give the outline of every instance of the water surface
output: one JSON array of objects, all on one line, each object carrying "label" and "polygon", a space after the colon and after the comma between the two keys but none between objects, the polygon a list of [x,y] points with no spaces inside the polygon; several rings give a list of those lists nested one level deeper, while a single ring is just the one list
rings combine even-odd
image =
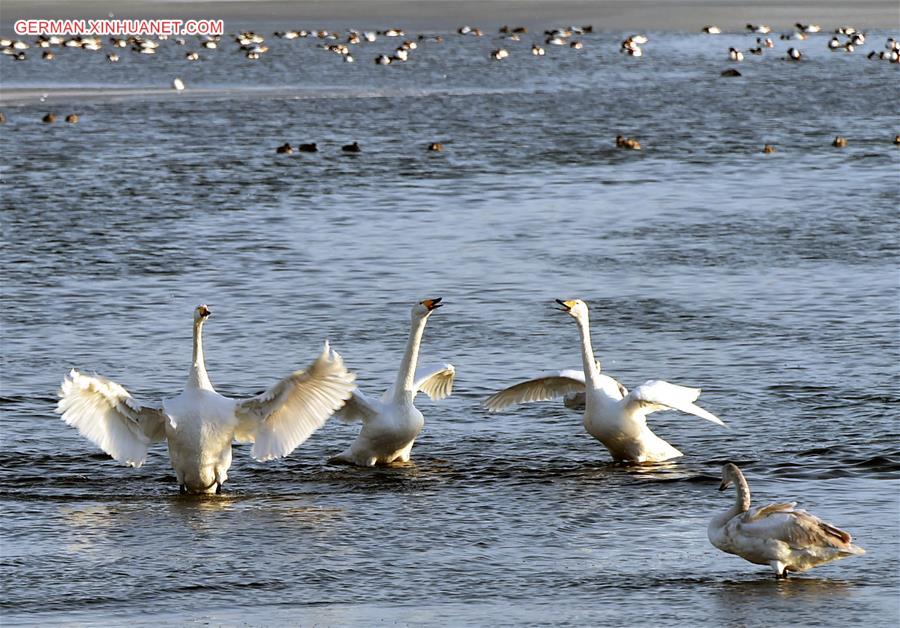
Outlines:
[{"label": "water surface", "polygon": [[[618,55],[619,32],[584,36],[584,51],[549,47],[545,58],[528,55],[531,39],[507,43],[445,34],[446,43],[425,42],[405,66],[375,67],[371,59],[397,45],[383,39],[362,49],[351,66],[307,40],[272,41],[270,54],[251,64],[229,44],[194,66],[171,41],[150,59],[126,52],[117,66],[98,53],[63,50],[54,62],[2,60],[3,86],[47,90],[55,112],[81,114],[78,125],[39,123],[49,104],[30,101],[4,106],[2,181],[3,373],[0,485],[4,624],[201,624],[632,625],[639,619],[698,626],[897,625],[900,441],[897,427],[898,231],[897,67],[864,58],[888,33],[869,34],[871,45],[854,54],[828,53],[825,35],[801,43],[809,61],[795,65],[781,60],[788,43],[740,65],[741,79],[720,78],[729,45],[751,46],[753,36],[652,33],[641,60]],[[451,361],[458,377],[452,398],[418,403],[427,420],[409,466],[357,470],[325,463],[353,439],[357,428],[332,421],[285,460],[258,464],[238,445],[224,496],[179,497],[164,445],[155,447],[141,469],[122,468],[53,414],[56,390],[66,370],[76,366],[114,378],[139,398],[156,399],[179,392],[189,367],[191,309],[203,301],[214,311],[206,330],[207,368],[222,394],[251,395],[313,358],[327,337],[343,355],[367,392],[378,393],[392,382],[406,339],[410,304],[437,295],[447,304],[428,321],[421,360]],[[654,430],[687,454],[672,464],[646,469],[617,465],[561,403],[540,403],[489,416],[478,404],[487,394],[526,377],[580,363],[575,324],[550,306],[560,296],[590,303],[595,348],[605,370],[631,388],[651,377],[704,388],[701,404],[727,421],[729,430],[675,412],[652,416]],[[741,465],[759,502],[792,500],[849,531],[869,553],[779,583],[764,569],[716,551],[706,540],[706,523],[732,499],[715,491],[725,461]],[[186,93],[54,98],[52,88],[164,89],[177,74],[189,85]],[[317,154],[275,155],[284,141],[320,143]],[[642,140],[640,153],[614,149],[619,132]],[[490,63],[488,52],[502,44],[514,53],[503,63]],[[343,155],[338,147],[356,139],[364,151]],[[844,151],[829,146],[839,132],[851,141]],[[423,150],[431,140],[445,143],[440,155]]]}]

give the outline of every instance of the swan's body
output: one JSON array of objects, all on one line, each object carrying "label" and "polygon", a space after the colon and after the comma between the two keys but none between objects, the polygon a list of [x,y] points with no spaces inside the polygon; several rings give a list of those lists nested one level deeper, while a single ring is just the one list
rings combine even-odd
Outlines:
[{"label": "swan's body", "polygon": [[801,572],[831,561],[866,553],[863,549],[853,544],[851,535],[803,510],[795,509],[796,503],[781,503],[750,510],[750,490],[739,467],[729,463],[724,466],[720,491],[734,483],[736,488],[736,503],[727,511],[714,517],[708,527],[708,538],[713,545],[724,552],[737,555],[752,563],[771,566],[777,577],[786,577],[788,571]]},{"label": "swan's body", "polygon": [[618,381],[600,372],[600,366],[594,356],[590,338],[588,308],[581,300],[558,301],[577,321],[581,332],[583,371],[569,370],[552,373],[514,385],[489,397],[484,403],[490,411],[495,412],[517,403],[564,397],[567,406],[577,407],[584,395],[584,409],[583,423],[586,431],[603,444],[615,460],[642,463],[659,462],[682,456],[680,451],[653,433],[646,422],[646,416],[655,411],[673,409],[692,414],[724,426],[718,418],[693,403],[699,397],[700,389],[684,387],[658,380],[647,381],[630,392]]},{"label": "swan's body", "polygon": [[302,443],[332,415],[352,393],[354,376],[346,371],[340,356],[327,347],[308,370],[295,372],[256,397],[238,400],[224,397],[215,391],[206,372],[202,346],[202,326],[209,313],[205,305],[195,311],[193,363],[183,392],[158,404],[139,403],[121,386],[102,377],[85,375],[73,369],[63,381],[57,410],[65,421],[119,462],[135,467],[143,465],[151,442],[167,441],[172,465],[182,491],[193,493],[220,492],[231,463],[232,440],[254,443],[251,456],[263,461],[286,456]]},{"label": "swan's body", "polygon": [[417,369],[418,353],[427,319],[431,312],[440,306],[440,299],[422,301],[412,308],[412,326],[406,350],[394,385],[384,393],[380,400],[370,399],[357,389],[337,415],[345,421],[361,421],[363,425],[357,438],[348,449],[331,459],[331,461],[369,467],[379,464],[389,464],[396,461],[409,462],[412,445],[424,425],[424,418],[413,402],[418,392],[424,392],[432,399],[441,399],[451,394],[455,371],[451,364]]}]

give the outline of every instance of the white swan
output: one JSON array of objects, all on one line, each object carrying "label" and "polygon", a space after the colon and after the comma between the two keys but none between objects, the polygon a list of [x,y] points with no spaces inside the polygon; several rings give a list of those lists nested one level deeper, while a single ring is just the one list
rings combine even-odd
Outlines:
[{"label": "white swan", "polygon": [[853,544],[851,535],[805,511],[795,509],[796,503],[777,503],[750,510],[750,490],[742,473],[736,465],[729,463],[723,466],[720,490],[724,490],[734,482],[736,489],[736,501],[732,508],[714,517],[708,527],[708,538],[715,547],[725,552],[737,555],[752,563],[771,566],[778,578],[787,577],[789,571],[802,572],[824,563],[851,556],[864,554],[865,550]]},{"label": "white swan", "polygon": [[395,461],[408,462],[413,444],[424,424],[423,414],[414,406],[414,399],[419,391],[426,393],[431,399],[440,400],[451,394],[455,373],[454,367],[450,364],[417,369],[418,352],[429,314],[442,305],[440,298],[421,301],[413,306],[411,314],[412,323],[408,343],[394,385],[383,394],[380,400],[370,399],[357,389],[336,416],[346,421],[362,421],[363,425],[357,438],[350,447],[329,461],[370,467],[379,464],[389,464]]},{"label": "white swan", "polygon": [[570,370],[547,374],[515,385],[493,395],[483,402],[490,412],[496,412],[516,403],[565,397],[567,407],[578,405],[580,393],[584,393],[585,410],[583,418],[584,429],[605,446],[616,461],[643,462],[659,462],[682,456],[681,452],[653,433],[646,423],[646,416],[654,411],[675,409],[698,416],[723,426],[723,422],[712,414],[694,404],[700,393],[700,389],[683,387],[659,380],[649,380],[630,392],[618,381],[600,372],[599,362],[595,360],[590,337],[588,307],[582,300],[558,301],[563,310],[576,319],[581,333],[583,371]]},{"label": "white swan", "polygon": [[83,374],[73,369],[63,381],[57,411],[65,421],[119,462],[135,467],[143,465],[151,442],[167,440],[172,465],[182,492],[199,493],[220,492],[231,463],[232,440],[254,443],[251,454],[257,460],[264,461],[288,455],[326,421],[352,393],[354,376],[345,369],[341,357],[326,345],[323,352],[306,371],[296,371],[259,395],[241,400],[229,399],[215,392],[206,371],[202,346],[202,325],[211,313],[204,304],[195,308],[193,334],[193,362],[182,394],[156,404],[136,401],[123,387],[108,379]]}]

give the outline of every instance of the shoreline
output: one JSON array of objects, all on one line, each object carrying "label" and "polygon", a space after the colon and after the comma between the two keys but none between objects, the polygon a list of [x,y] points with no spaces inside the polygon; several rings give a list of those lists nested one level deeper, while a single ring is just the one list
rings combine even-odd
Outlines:
[{"label": "shoreline", "polygon": [[160,2],[133,0],[127,6],[112,0],[87,0],[75,2],[64,0],[5,0],[0,22],[0,32],[11,33],[14,21],[24,18],[98,18],[114,14],[116,18],[224,18],[227,33],[245,28],[328,27],[431,29],[453,30],[464,24],[479,26],[489,33],[504,24],[546,28],[568,24],[592,24],[597,30],[658,30],[697,32],[705,25],[714,24],[727,31],[742,31],[747,23],[765,23],[778,30],[792,29],[796,22],[819,23],[827,33],[847,23],[858,28],[900,30],[900,4],[893,0],[861,0],[850,3],[834,0],[772,0],[751,4],[737,0],[561,0],[557,2],[534,0],[259,0],[244,2],[212,2],[208,0],[164,0]]}]

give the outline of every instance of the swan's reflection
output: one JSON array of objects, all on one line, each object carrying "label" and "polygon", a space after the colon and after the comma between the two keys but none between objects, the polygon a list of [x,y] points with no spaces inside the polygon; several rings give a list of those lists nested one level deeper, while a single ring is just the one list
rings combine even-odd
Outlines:
[{"label": "swan's reflection", "polygon": [[777,611],[784,604],[783,612],[788,612],[797,602],[823,601],[852,595],[856,587],[852,582],[808,577],[794,577],[786,579],[775,579],[769,572],[761,573],[753,579],[723,582],[715,590],[716,602],[722,625],[747,625],[759,623],[761,609],[768,608],[772,611]]}]

